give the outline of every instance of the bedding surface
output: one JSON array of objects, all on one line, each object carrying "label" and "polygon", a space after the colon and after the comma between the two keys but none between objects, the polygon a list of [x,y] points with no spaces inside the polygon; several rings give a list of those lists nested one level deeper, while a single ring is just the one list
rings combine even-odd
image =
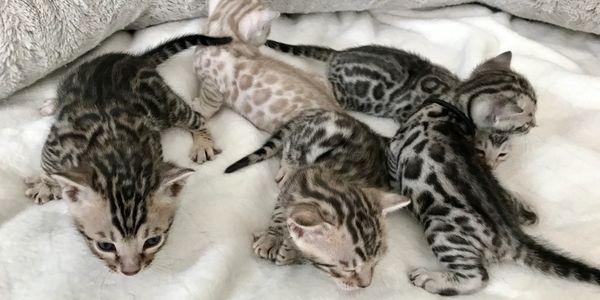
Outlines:
[{"label": "bedding surface", "polygon": [[[369,288],[349,293],[341,291],[325,274],[310,266],[277,266],[254,257],[251,247],[251,234],[266,227],[277,193],[274,179],[279,161],[272,159],[229,175],[222,174],[226,167],[261,144],[267,136],[230,110],[223,109],[208,124],[222,153],[213,161],[197,166],[187,158],[192,137],[177,128],[165,132],[162,140],[166,158],[197,170],[190,178],[181,198],[180,208],[168,240],[150,268],[133,277],[112,273],[92,255],[72,224],[65,203],[56,201],[37,207],[25,196],[23,178],[40,172],[41,148],[53,118],[40,116],[37,109],[44,100],[55,95],[60,73],[56,73],[14,96],[0,107],[0,299],[278,299],[441,299],[411,285],[406,274],[416,267],[439,268],[438,264],[427,247],[419,226],[406,211],[388,217],[389,252],[376,268],[373,283]],[[276,20],[271,37],[285,42],[322,44],[337,48],[373,43],[395,46],[421,54],[465,77],[480,61],[506,50],[513,50],[513,67],[527,76],[537,90],[539,104],[536,128],[527,136],[517,140],[510,158],[496,170],[501,182],[527,200],[537,209],[541,222],[526,230],[591,263],[600,264],[600,98],[600,39],[591,35],[571,32],[547,25],[517,19],[476,6],[463,6],[423,12],[347,13],[310,15]],[[514,265],[491,266],[489,286],[477,294],[455,299],[600,299],[600,287],[556,278]],[[114,35],[88,57],[111,51],[141,51],[170,37],[200,31],[204,23],[203,18],[151,27],[131,35],[122,32]],[[197,93],[192,68],[192,50],[187,50],[161,66],[161,73],[176,92],[189,101]],[[313,72],[324,73],[323,64],[277,54],[265,48],[266,52]],[[391,136],[397,127],[393,122],[354,114],[383,134]]]}]

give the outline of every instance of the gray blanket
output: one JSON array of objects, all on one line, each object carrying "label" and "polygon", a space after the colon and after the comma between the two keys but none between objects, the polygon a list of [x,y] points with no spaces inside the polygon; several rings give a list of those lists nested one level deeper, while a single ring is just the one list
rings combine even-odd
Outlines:
[{"label": "gray blanket", "polygon": [[[115,31],[126,29],[137,29],[165,22],[206,15],[206,0],[82,0],[78,1],[56,0],[0,0],[0,99],[7,97],[19,89],[32,83],[90,50]],[[482,0],[477,1],[525,18],[543,21],[576,30],[600,34],[600,3],[596,0]],[[378,9],[423,9],[474,2],[469,0],[315,0],[308,1],[289,0],[267,0],[275,10],[288,13],[302,13]]]}]

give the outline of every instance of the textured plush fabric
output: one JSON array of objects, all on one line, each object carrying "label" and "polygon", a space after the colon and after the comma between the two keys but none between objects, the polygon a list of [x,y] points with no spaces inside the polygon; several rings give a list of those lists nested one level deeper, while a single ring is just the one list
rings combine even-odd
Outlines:
[{"label": "textured plush fabric", "polygon": [[136,29],[159,23],[200,16],[204,13],[205,1],[193,0],[86,0],[76,1],[52,0],[1,0],[0,8],[0,100],[16,90],[30,84],[83,54],[94,47],[111,34],[126,27]]},{"label": "textured plush fabric", "polygon": [[[26,0],[0,0],[0,83],[0,100],[19,89],[30,84],[81,55],[97,45],[105,38],[116,31],[125,28],[137,29],[173,20],[179,20],[206,14],[206,0],[90,0],[68,1]],[[597,0],[538,0],[532,1],[510,0],[483,0],[479,2],[504,10],[518,16],[548,22],[576,30],[600,33],[600,6]],[[302,1],[296,0],[267,0],[275,10],[288,13],[303,13],[345,11],[405,9],[425,9],[474,2],[470,0],[409,0],[405,1],[389,0],[321,0]]]},{"label": "textured plush fabric", "polygon": [[[40,152],[53,117],[40,117],[36,109],[45,97],[55,92],[57,74],[16,95],[10,105],[0,106],[0,299],[211,299],[369,300],[406,299],[445,299],[427,293],[409,283],[407,273],[417,267],[440,268],[424,239],[421,227],[405,212],[392,214],[388,219],[389,251],[376,268],[372,285],[367,289],[351,293],[341,292],[325,274],[310,266],[276,266],[253,256],[251,248],[251,233],[266,228],[278,190],[274,180],[278,165],[276,158],[231,174],[222,174],[225,168],[265,141],[267,135],[257,130],[243,118],[228,110],[221,111],[209,124],[217,145],[223,152],[214,161],[198,166],[189,161],[190,134],[180,130],[169,130],[163,137],[165,156],[181,165],[197,169],[182,192],[181,206],[168,240],[150,268],[133,277],[111,273],[88,249],[72,223],[64,202],[56,201],[38,207],[24,196],[23,177],[40,172]],[[504,13],[495,13],[479,6],[460,6],[425,12],[351,13],[309,15],[276,21],[271,37],[285,42],[322,44],[337,48],[376,43],[395,46],[424,55],[464,77],[483,59],[507,50],[514,51],[513,67],[528,77],[537,91],[539,101],[538,126],[527,137],[517,140],[512,155],[497,171],[500,181],[534,205],[541,223],[526,230],[596,265],[600,265],[600,117],[600,57],[600,39],[589,34],[575,33],[552,26],[515,19]],[[455,299],[500,300],[529,300],[598,299],[600,287],[554,278],[523,267],[507,264],[490,267],[490,285],[476,295]],[[140,51],[169,37],[199,31],[203,20],[191,20],[152,27],[130,35],[120,32],[105,43],[100,51],[121,50]],[[161,66],[161,73],[177,93],[189,100],[196,94],[196,86],[192,68],[192,51],[187,50]],[[300,67],[323,73],[324,64],[277,54]],[[388,136],[395,131],[394,122],[362,118]]]}]

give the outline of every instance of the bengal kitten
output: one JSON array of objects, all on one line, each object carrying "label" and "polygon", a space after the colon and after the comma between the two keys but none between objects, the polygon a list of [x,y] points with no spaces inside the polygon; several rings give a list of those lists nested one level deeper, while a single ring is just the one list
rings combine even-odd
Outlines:
[{"label": "bengal kitten", "polygon": [[271,11],[258,0],[221,0],[214,8],[209,17],[206,33],[210,35],[225,35],[234,37],[232,43],[221,47],[197,48],[195,66],[198,78],[205,91],[195,102],[206,111],[215,112],[224,104],[243,116],[258,128],[271,133],[303,110],[314,108],[322,108],[330,110],[341,110],[327,86],[317,75],[308,73],[290,65],[261,54],[258,48],[264,44],[269,33],[272,21],[279,16],[278,12]]},{"label": "bengal kitten", "polygon": [[[326,47],[297,45],[291,45],[269,40],[265,45],[279,51],[312,58],[328,63],[327,74],[337,100],[343,108],[382,117],[391,117],[401,124],[429,98],[441,98],[455,104],[461,103],[469,107],[467,114],[475,123],[479,132],[476,137],[476,146],[486,155],[487,161],[495,165],[507,157],[499,157],[510,148],[510,135],[526,133],[535,124],[536,99],[534,91],[527,79],[510,68],[511,52],[506,52],[488,60],[477,67],[467,80],[462,81],[447,69],[415,54],[398,49],[381,46],[364,46],[337,51]],[[498,135],[504,136],[499,144]]]},{"label": "bengal kitten", "polygon": [[203,134],[204,118],[193,110],[167,86],[156,70],[156,66],[174,54],[193,45],[217,45],[231,42],[231,38],[214,38],[201,35],[190,35],[169,41],[141,55],[114,53],[104,55],[83,64],[65,78],[59,86],[56,121],[52,126],[42,151],[42,167],[44,174],[27,180],[29,187],[26,194],[40,204],[55,199],[66,198],[71,213],[79,231],[85,237],[92,252],[104,261],[111,270],[127,275],[134,275],[152,262],[154,256],[164,244],[175,215],[177,200],[187,178],[193,171],[163,161],[160,140],[160,131],[169,127],[179,127],[189,130],[195,139]]},{"label": "bengal kitten", "polygon": [[395,188],[404,196],[413,200],[411,210],[424,227],[426,239],[433,252],[445,269],[438,271],[421,268],[412,271],[409,276],[411,283],[432,293],[443,295],[453,295],[473,293],[483,288],[490,279],[486,268],[492,263],[509,261],[532,267],[544,272],[588,282],[600,283],[600,270],[549,247],[523,231],[519,225],[535,223],[537,217],[529,207],[515,199],[497,180],[477,152],[472,142],[472,122],[467,116],[468,106],[456,108],[446,101],[429,101],[403,124],[392,140],[388,157],[388,163]]},{"label": "bengal kitten", "polygon": [[253,247],[257,256],[270,260],[279,265],[304,262],[310,263],[331,276],[339,286],[345,289],[363,288],[370,285],[375,266],[386,250],[384,215],[407,205],[409,200],[394,193],[386,192],[389,188],[386,171],[386,139],[376,134],[367,126],[343,113],[320,110],[306,110],[282,127],[259,149],[230,166],[225,172],[230,173],[273,156],[282,151],[281,168],[277,177],[281,190],[268,229],[255,235]]}]

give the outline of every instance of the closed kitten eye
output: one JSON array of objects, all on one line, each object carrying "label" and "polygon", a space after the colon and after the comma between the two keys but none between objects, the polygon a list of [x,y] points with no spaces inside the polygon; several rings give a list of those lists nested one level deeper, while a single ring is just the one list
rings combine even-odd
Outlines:
[{"label": "closed kitten eye", "polygon": [[116,250],[115,246],[113,243],[107,242],[97,242],[96,245],[98,249],[104,252],[115,252]]},{"label": "closed kitten eye", "polygon": [[507,156],[507,153],[500,153],[498,156],[498,157],[503,158]]},{"label": "closed kitten eye", "polygon": [[159,236],[155,236],[146,240],[143,247],[146,249],[151,248],[157,245],[161,242],[162,238],[160,235]]},{"label": "closed kitten eye", "polygon": [[485,152],[484,151],[480,149],[476,149],[478,155],[482,157],[486,156],[485,155]]}]

